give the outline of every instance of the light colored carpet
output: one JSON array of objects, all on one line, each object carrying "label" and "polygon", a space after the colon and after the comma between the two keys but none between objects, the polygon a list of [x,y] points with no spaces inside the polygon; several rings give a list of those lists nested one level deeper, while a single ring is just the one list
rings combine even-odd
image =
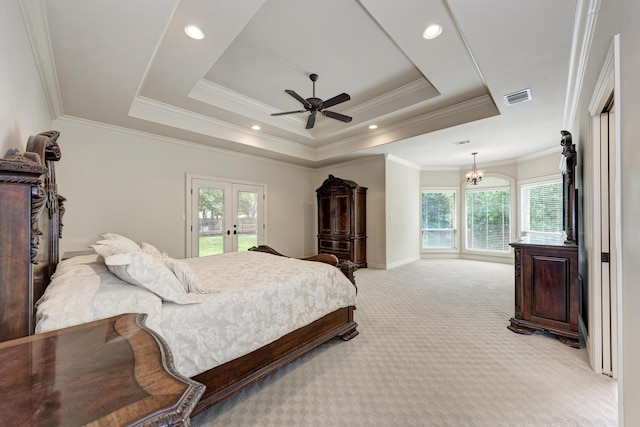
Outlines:
[{"label": "light colored carpet", "polygon": [[585,349],[572,349],[548,334],[520,335],[507,330],[514,306],[513,266],[465,260],[422,260],[391,270],[362,269],[355,273],[359,290],[356,314],[360,335],[347,342],[335,339],[192,419],[193,426],[566,426],[617,426],[617,386],[615,381],[590,370]]}]

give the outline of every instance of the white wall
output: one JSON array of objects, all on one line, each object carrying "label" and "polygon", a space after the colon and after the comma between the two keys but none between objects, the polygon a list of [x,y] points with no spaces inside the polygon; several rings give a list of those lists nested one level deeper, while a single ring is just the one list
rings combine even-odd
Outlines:
[{"label": "white wall", "polygon": [[[316,206],[315,191],[330,174],[343,179],[354,181],[359,185],[368,188],[367,193],[366,225],[367,231],[367,263],[370,268],[386,268],[386,247],[385,230],[386,226],[385,215],[385,159],[383,155],[364,158],[360,160],[334,165],[317,169],[315,176],[315,184],[313,188],[314,206]],[[317,218],[314,231],[317,233]]]},{"label": "white wall", "polygon": [[[619,404],[620,408],[619,425],[628,427],[640,425],[640,407],[637,403],[640,395],[640,364],[637,359],[640,352],[640,289],[637,279],[640,275],[640,265],[637,261],[640,250],[640,229],[637,225],[640,211],[640,146],[637,139],[640,134],[640,122],[637,115],[640,110],[640,86],[638,82],[638,72],[640,65],[640,3],[635,0],[602,0],[597,20],[597,25],[583,83],[581,87],[577,119],[578,123],[571,130],[580,150],[588,151],[593,149],[590,143],[590,121],[588,106],[607,52],[615,34],[620,34],[620,97],[617,101],[616,111],[620,118],[621,135],[618,144],[621,162],[620,179],[621,192],[620,197],[622,234],[621,251],[622,266],[621,273],[621,310],[622,326],[619,331],[621,346],[619,373]],[[585,213],[593,209],[590,186],[585,186]],[[585,241],[591,241],[590,228],[585,228]],[[583,169],[583,180],[588,180],[588,170]],[[587,154],[586,158],[589,163],[591,158]]]},{"label": "white wall", "polygon": [[23,151],[29,136],[51,129],[51,117],[42,84],[23,22],[18,0],[1,0],[0,6],[0,158],[5,157],[9,151]]},{"label": "white wall", "polygon": [[640,212],[640,149],[638,142],[640,135],[640,121],[638,117],[640,110],[640,86],[638,86],[640,65],[640,3],[634,0],[622,1],[620,16],[622,23],[620,30],[621,36],[621,99],[619,111],[621,123],[621,184],[622,230],[622,313],[623,320],[622,341],[622,367],[623,377],[622,388],[623,410],[623,425],[628,427],[640,425],[640,406],[638,400],[640,393],[640,364],[637,359],[640,352],[640,287],[637,282],[640,275],[640,264],[638,260],[640,252],[640,229],[638,225],[638,216]]},{"label": "white wall", "polygon": [[186,213],[185,181],[187,173],[206,175],[219,178],[248,180],[267,184],[267,244],[288,255],[303,256],[310,254],[308,250],[314,239],[310,205],[315,206],[315,195],[311,190],[313,172],[309,169],[193,145],[182,142],[75,119],[64,118],[54,121],[54,127],[62,132],[59,141],[62,152],[62,159],[56,170],[60,192],[67,198],[63,237],[61,242],[62,252],[82,250],[99,238],[100,233],[113,232],[126,235],[137,241],[148,241],[175,257],[184,257],[186,253],[186,231],[183,217]]},{"label": "white wall", "polygon": [[385,189],[386,199],[386,259],[387,269],[414,261],[420,258],[420,171],[401,162],[391,156],[387,156],[385,173],[386,181]]},{"label": "white wall", "polygon": [[420,172],[420,186],[439,187],[460,187],[460,171],[456,169],[456,170],[441,171],[429,170],[424,170]]},{"label": "white wall", "polygon": [[559,168],[562,150],[560,143],[561,137],[558,131],[558,146],[556,152],[551,154],[546,155],[518,162],[517,167],[517,177],[518,181],[533,179],[548,176],[554,176],[561,177],[562,173]]}]

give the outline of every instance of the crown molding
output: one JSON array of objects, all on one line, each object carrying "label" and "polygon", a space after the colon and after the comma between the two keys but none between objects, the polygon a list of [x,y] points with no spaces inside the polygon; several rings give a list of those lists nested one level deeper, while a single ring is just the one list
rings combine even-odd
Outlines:
[{"label": "crown molding", "polygon": [[557,154],[560,156],[562,151],[559,143],[557,148],[555,147],[544,150],[528,155],[517,158],[516,161],[517,163],[521,163],[539,158],[544,157],[548,155]]},{"label": "crown molding", "polygon": [[20,0],[20,6],[25,27],[35,60],[41,79],[49,107],[50,113],[53,119],[60,117],[64,115],[62,99],[59,87],[51,41],[49,35],[49,30],[44,2],[44,0]]},{"label": "crown molding", "polygon": [[379,130],[372,134],[359,135],[326,145],[318,148],[318,161],[338,155],[342,155],[410,137],[416,134],[411,129],[420,128],[421,133],[431,132],[443,128],[431,124],[445,122],[445,119],[460,115],[464,116],[474,112],[481,111],[487,107],[496,108],[493,100],[488,94],[478,97],[412,118],[399,122]]},{"label": "crown molding", "polygon": [[239,126],[196,113],[144,97],[136,97],[132,103],[129,112],[129,116],[209,136],[290,156],[297,157],[304,160],[317,161],[316,149],[308,147],[302,144],[264,134],[257,134]]},{"label": "crown molding", "polygon": [[586,70],[600,8],[601,0],[576,0],[576,11],[574,20],[571,52],[563,121],[563,129],[573,129],[577,112],[579,105],[581,90]]},{"label": "crown molding", "polygon": [[422,170],[420,166],[416,164],[388,153],[384,155],[387,160],[412,169],[419,171]]},{"label": "crown molding", "polygon": [[308,138],[312,137],[311,133],[305,129],[305,125],[306,121],[294,115],[288,116],[279,116],[277,120],[269,114],[277,111],[277,108],[236,92],[210,81],[202,78],[193,88],[189,93],[188,97],[219,108],[257,120],[262,123],[268,124]]},{"label": "crown molding", "polygon": [[99,122],[93,121],[72,116],[62,116],[54,120],[57,122],[70,125],[114,133],[128,137],[134,137],[147,139],[151,141],[173,144],[190,148],[223,154],[230,156],[257,161],[309,171],[315,170],[315,168],[279,160],[272,159],[260,156],[210,146],[151,133]]},{"label": "crown molding", "polygon": [[[231,90],[209,80],[201,79],[187,95],[191,98],[222,109],[289,131],[301,136],[313,138],[313,133],[305,129],[306,120],[294,115],[273,117],[269,114],[279,109],[268,104]],[[423,101],[428,100],[440,94],[426,79],[418,79],[414,81],[381,95],[346,109],[341,113],[352,116],[362,116],[371,113],[376,117],[366,120],[373,120],[381,115],[375,111],[380,109],[385,104],[402,102],[419,96]],[[338,126],[329,121],[323,121],[315,125],[314,130],[316,131]]]}]

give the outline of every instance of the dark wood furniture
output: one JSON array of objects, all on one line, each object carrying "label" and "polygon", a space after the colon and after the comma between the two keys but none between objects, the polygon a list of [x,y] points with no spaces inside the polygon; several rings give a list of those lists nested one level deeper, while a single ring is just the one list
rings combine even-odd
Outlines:
[{"label": "dark wood furniture", "polygon": [[[58,245],[62,227],[61,221],[64,198],[58,195],[55,183],[55,171],[51,162],[60,158],[60,150],[57,143],[58,132],[50,131],[31,138],[26,153],[0,161],[0,278],[0,331],[11,331],[3,336],[7,339],[32,334],[34,304],[40,298],[59,260]],[[354,313],[354,306],[339,309],[249,354],[202,373],[192,378],[206,386],[206,390],[194,408],[193,415],[229,396],[327,341],[338,336],[347,341],[358,334]],[[355,267],[348,263],[341,263],[341,268],[352,282]],[[41,357],[48,357],[45,351]],[[34,155],[38,150],[42,155]]]},{"label": "dark wood furniture", "polygon": [[190,426],[190,414],[206,387],[201,384],[183,377],[174,369],[171,354],[162,338],[144,326],[145,314],[126,314],[107,319],[0,343],[0,411],[3,425],[22,426],[80,426],[88,424],[102,426],[146,425],[161,426]]},{"label": "dark wood furniture", "polygon": [[40,298],[57,263],[58,257],[58,241],[62,227],[61,218],[64,211],[63,203],[65,199],[57,193],[54,162],[60,159],[60,151],[56,141],[59,134],[55,131],[49,131],[29,138],[26,153],[0,160],[0,249],[0,341],[26,336],[34,332],[34,303]]},{"label": "dark wood furniture", "polygon": [[570,132],[561,131],[561,143],[564,166],[563,171],[563,224],[565,233],[565,237],[543,237],[527,236],[511,244],[515,253],[515,315],[510,320],[509,329],[517,333],[530,334],[541,329],[556,335],[562,342],[579,349],[579,285],[577,231],[577,199],[575,182],[576,152]]},{"label": "dark wood furniture", "polygon": [[360,268],[367,268],[366,251],[366,194],[367,188],[359,186],[354,182],[330,175],[317,190],[318,218],[318,252],[336,255],[341,260],[350,260]]},{"label": "dark wood furniture", "polygon": [[579,307],[578,284],[578,248],[576,244],[564,243],[562,238],[554,239],[540,239],[525,238],[511,244],[515,252],[515,315],[510,320],[509,329],[517,333],[530,334],[541,329],[556,335],[562,342],[579,349],[579,325],[578,321]]},{"label": "dark wood furniture", "polygon": [[[233,360],[193,377],[194,380],[205,384],[207,388],[202,398],[192,413],[196,414],[231,395],[333,338],[339,337],[346,341],[351,339],[358,335],[357,324],[354,320],[354,306],[339,309],[246,355]],[[331,265],[338,266],[337,258],[328,254],[320,254],[306,259],[315,262],[323,262]],[[270,253],[276,256],[285,256],[268,246],[263,245],[249,249],[251,250]],[[353,278],[354,266],[347,264],[341,267],[344,274],[355,284]]]}]

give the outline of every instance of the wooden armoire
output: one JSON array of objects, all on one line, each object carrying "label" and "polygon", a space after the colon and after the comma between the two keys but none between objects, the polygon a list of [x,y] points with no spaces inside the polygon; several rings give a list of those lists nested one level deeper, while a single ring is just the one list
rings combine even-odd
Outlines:
[{"label": "wooden armoire", "polygon": [[318,253],[327,253],[336,255],[338,259],[351,261],[360,268],[367,268],[366,253],[366,187],[362,187],[352,181],[346,180],[330,175],[317,190],[318,214]]}]

